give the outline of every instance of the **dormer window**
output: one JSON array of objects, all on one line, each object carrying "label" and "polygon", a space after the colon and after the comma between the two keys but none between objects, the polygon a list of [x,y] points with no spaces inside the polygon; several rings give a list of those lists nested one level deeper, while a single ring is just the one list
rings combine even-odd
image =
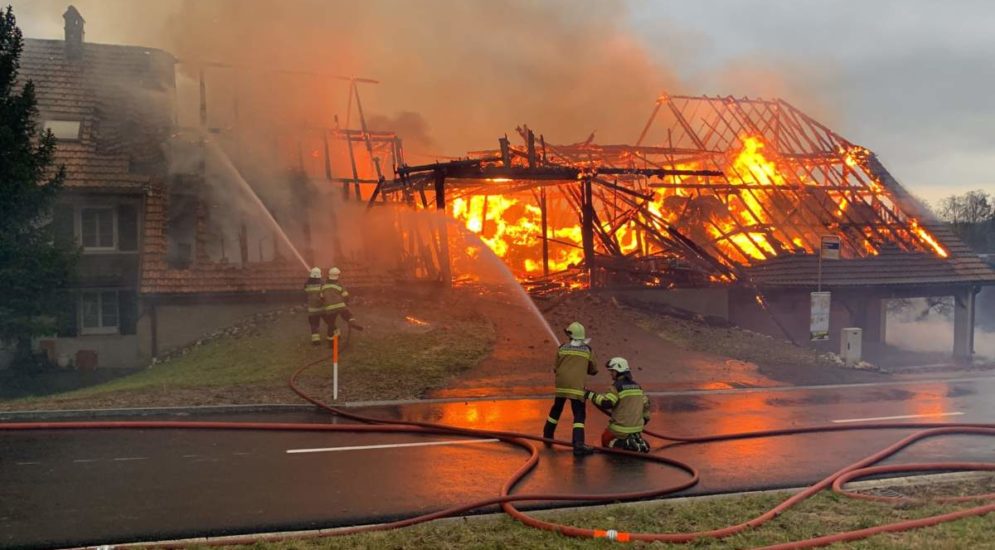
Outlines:
[{"label": "dormer window", "polygon": [[62,141],[78,141],[80,138],[80,121],[64,120],[45,120],[43,127],[44,130],[50,130],[56,139]]}]

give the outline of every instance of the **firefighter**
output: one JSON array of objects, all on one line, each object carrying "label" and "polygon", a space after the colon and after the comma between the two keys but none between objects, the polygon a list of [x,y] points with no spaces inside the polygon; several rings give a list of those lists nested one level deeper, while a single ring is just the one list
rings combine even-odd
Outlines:
[{"label": "firefighter", "polygon": [[587,375],[595,375],[597,371],[593,350],[589,345],[590,339],[585,337],[585,327],[578,322],[573,322],[565,330],[569,338],[568,342],[560,346],[557,352],[555,370],[555,383],[556,389],[555,398],[544,427],[543,436],[552,440],[566,401],[570,402],[573,419],[573,429],[572,434],[573,450],[574,456],[583,456],[593,453],[593,448],[585,444],[586,395],[584,384]]},{"label": "firefighter", "polygon": [[587,391],[585,396],[601,409],[612,413],[608,426],[602,435],[602,445],[606,447],[646,453],[650,451],[648,443],[640,436],[649,418],[649,401],[639,384],[634,381],[626,359],[619,357],[614,357],[605,364],[612,378],[612,384],[607,392],[602,394]]},{"label": "firefighter", "polygon": [[321,341],[320,330],[321,319],[324,312],[324,305],[322,297],[322,289],[321,268],[315,267],[310,270],[309,277],[306,282],[304,288],[306,295],[308,318],[311,336],[311,341],[313,345],[320,345]]},{"label": "firefighter", "polygon": [[346,300],[349,296],[348,291],[338,283],[341,272],[336,266],[329,269],[327,281],[321,288],[324,305],[323,317],[327,326],[327,337],[330,342],[337,332],[336,325],[338,316],[342,315],[351,328],[362,331],[363,327],[357,323],[355,318],[347,307]]}]

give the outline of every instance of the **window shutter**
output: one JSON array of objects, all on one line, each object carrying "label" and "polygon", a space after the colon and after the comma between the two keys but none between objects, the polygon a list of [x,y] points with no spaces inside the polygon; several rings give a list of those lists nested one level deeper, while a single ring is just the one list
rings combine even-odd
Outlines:
[{"label": "window shutter", "polygon": [[52,227],[53,229],[53,237],[56,243],[62,246],[71,247],[75,245],[75,226],[74,209],[72,205],[56,205],[53,211]]},{"label": "window shutter", "polygon": [[138,251],[138,228],[137,209],[134,205],[120,204],[117,209],[118,219],[118,249],[122,251]]},{"label": "window shutter", "polygon": [[123,290],[118,293],[119,319],[119,330],[121,335],[129,335],[136,334],[137,312],[137,296],[136,292],[129,290]]},{"label": "window shutter", "polygon": [[57,336],[62,337],[74,337],[78,336],[78,318],[77,307],[78,295],[71,292],[65,292],[60,294],[60,305],[56,313],[57,317]]}]

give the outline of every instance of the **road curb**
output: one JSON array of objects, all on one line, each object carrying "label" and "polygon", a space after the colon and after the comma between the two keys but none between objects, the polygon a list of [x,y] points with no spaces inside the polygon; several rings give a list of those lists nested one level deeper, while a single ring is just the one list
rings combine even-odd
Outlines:
[{"label": "road curb", "polygon": [[[0,421],[6,420],[127,416],[144,416],[221,414],[263,412],[304,412],[316,410],[316,406],[304,404],[248,404],[244,405],[217,405],[138,408],[0,411]],[[931,382],[958,383],[974,382],[995,379],[993,375],[981,376],[929,379],[917,379],[859,383],[794,386],[778,386],[709,390],[694,389],[667,391],[645,391],[647,395],[653,397],[669,397],[763,393],[778,393],[796,391],[813,391],[913,385]],[[351,408],[378,407],[468,402],[546,400],[553,398],[551,394],[535,395],[518,395],[438,398],[348,402],[333,404],[338,407]]]},{"label": "road curb", "polygon": [[[247,537],[256,538],[263,542],[297,538],[311,538],[332,535],[339,531],[356,527],[372,527],[384,524],[362,524],[364,525],[332,528],[210,537],[202,537],[90,547],[78,547],[71,549],[94,548],[104,550],[116,547],[156,547],[161,546],[172,547],[196,545],[222,545],[229,541],[234,542],[243,540]],[[634,502],[531,510],[529,514],[539,517],[566,512],[596,511],[611,507],[630,508],[644,508],[665,503],[678,505],[693,502],[778,493],[799,493],[808,487],[793,487],[704,495],[658,499]],[[879,479],[848,483],[847,487],[852,490],[864,490],[884,487],[928,485],[956,481],[965,481],[990,475],[983,472],[954,472]],[[502,512],[484,514],[449,517],[427,522],[443,524],[460,521],[492,520],[501,517],[508,517]]]},{"label": "road curb", "polygon": [[256,405],[232,405],[176,407],[132,408],[102,409],[78,409],[26,411],[0,411],[0,421],[17,420],[53,419],[134,416],[185,416],[240,413],[273,412],[307,412],[321,410],[312,405],[276,404],[260,404]]}]

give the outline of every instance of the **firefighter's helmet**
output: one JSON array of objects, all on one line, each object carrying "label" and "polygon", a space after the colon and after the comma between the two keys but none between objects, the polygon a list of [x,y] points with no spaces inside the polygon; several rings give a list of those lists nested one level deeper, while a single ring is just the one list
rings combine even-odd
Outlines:
[{"label": "firefighter's helmet", "polygon": [[621,374],[630,372],[629,366],[627,360],[621,357],[612,357],[606,364],[606,368],[611,371]]},{"label": "firefighter's helmet", "polygon": [[328,272],[328,280],[333,281],[337,281],[341,273],[340,269],[336,267],[331,267]]},{"label": "firefighter's helmet", "polygon": [[566,327],[565,332],[571,339],[576,340],[585,340],[585,329],[583,325],[575,321]]},{"label": "firefighter's helmet", "polygon": [[309,277],[312,278],[319,278],[320,280],[321,274],[321,269],[318,267],[314,267],[310,270]]}]

